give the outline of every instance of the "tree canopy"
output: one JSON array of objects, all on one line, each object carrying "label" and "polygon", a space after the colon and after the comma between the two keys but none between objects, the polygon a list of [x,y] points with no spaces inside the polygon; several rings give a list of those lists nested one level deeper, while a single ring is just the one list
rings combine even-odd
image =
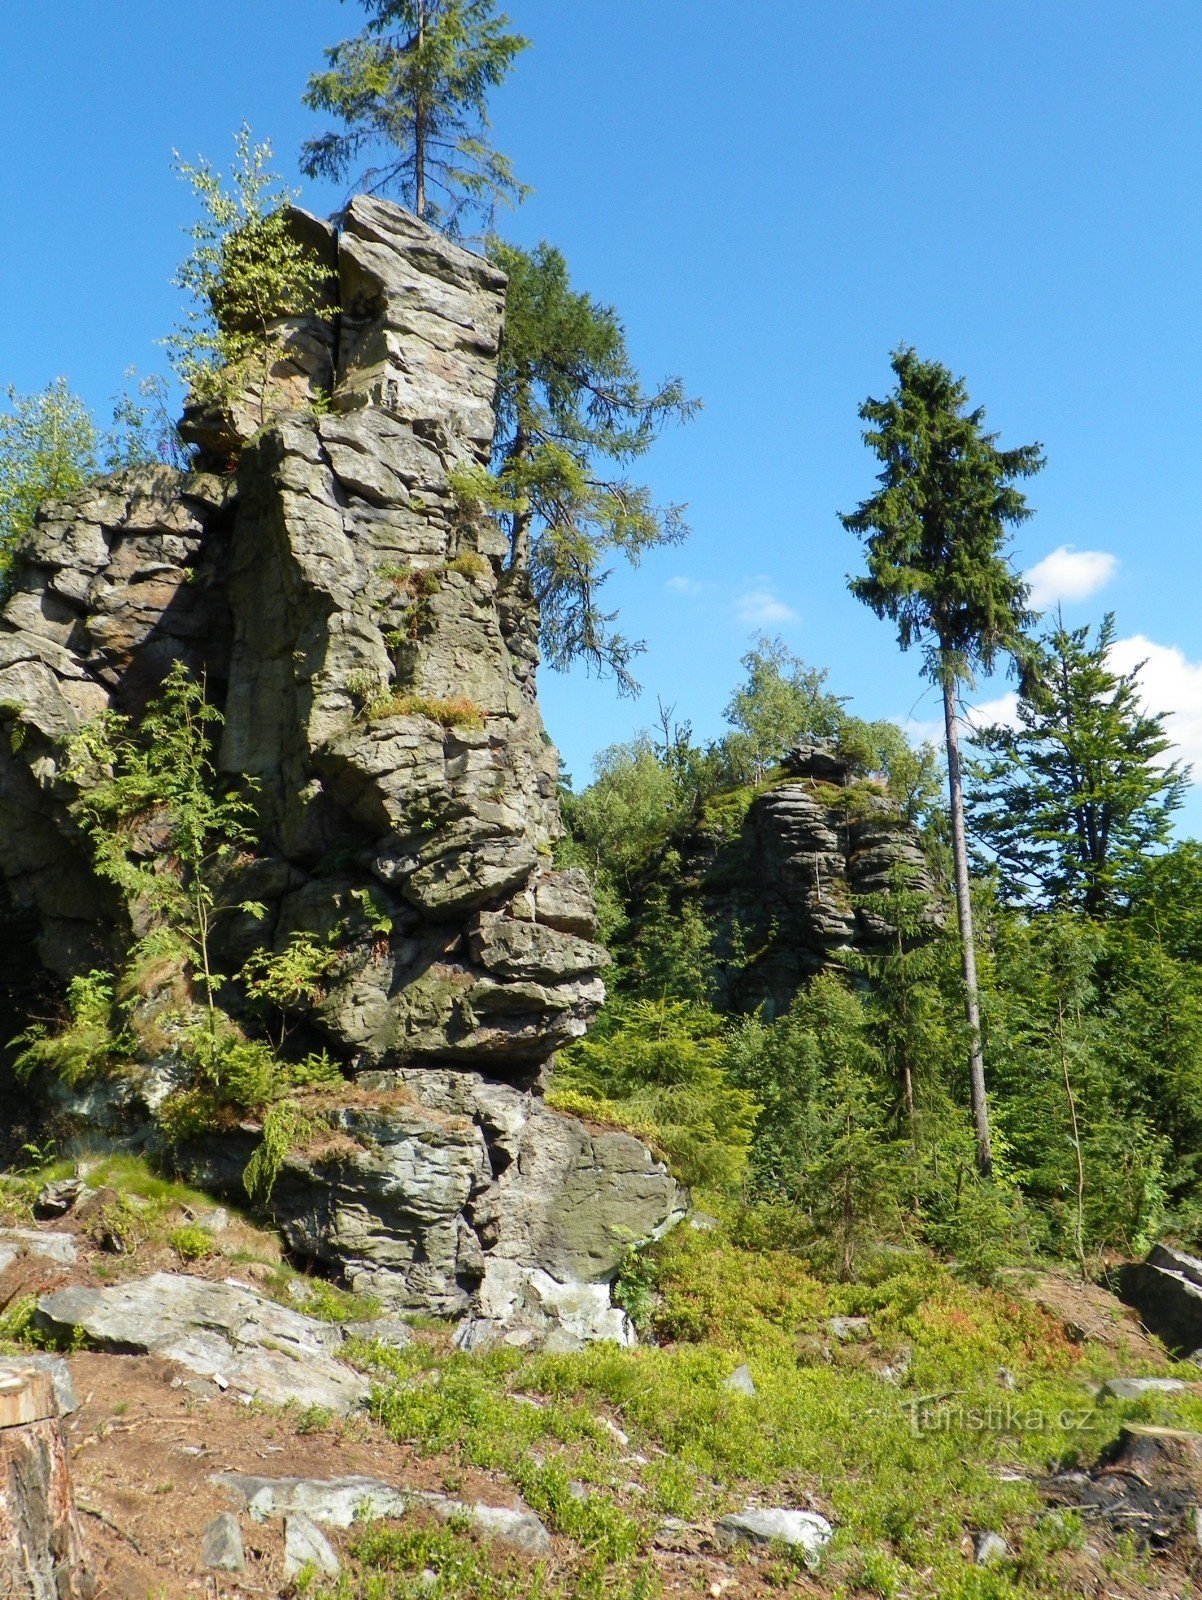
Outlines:
[{"label": "tree canopy", "polygon": [[495,14],[495,0],[359,0],[369,18],[363,31],[326,51],[327,69],[311,76],[303,102],[311,109],[332,114],[343,126],[304,143],[300,167],[309,176],[347,182],[362,158],[379,151],[378,164],[361,170],[354,183],[368,192],[393,192],[423,220],[456,234],[465,215],[477,214],[490,223],[496,203],[520,200],[527,191],[515,178],[508,160],[489,144],[488,93],[502,82],[529,41],[509,29],[507,16]]},{"label": "tree canopy", "polygon": [[82,400],[72,392],[65,377],[58,377],[37,394],[21,395],[10,385],[7,391],[8,409],[0,412],[0,601],[4,596],[14,555],[21,537],[32,527],[36,511],[43,501],[75,491],[96,471],[100,440],[93,418]]},{"label": "tree canopy", "polygon": [[636,687],[629,666],[642,647],[612,629],[616,613],[604,611],[600,595],[615,554],[636,565],[647,550],[683,539],[688,532],[680,505],[656,506],[649,490],[625,475],[669,422],[687,420],[698,409],[676,377],[647,390],[628,350],[625,330],[614,309],[573,288],[563,254],[544,242],[533,253],[495,240],[489,252],[510,277],[497,387],[497,426],[492,477],[469,474],[459,482],[464,494],[497,512],[509,535],[511,568],[529,573],[542,610],[542,648],[553,666],[563,669],[578,659],[599,673],[612,673],[624,691]]},{"label": "tree canopy", "polygon": [[1088,626],[1069,631],[1060,621],[1045,637],[1025,676],[1017,707],[1018,727],[991,726],[974,735],[986,758],[976,765],[970,802],[975,830],[996,864],[1004,891],[1013,899],[1033,897],[1044,905],[1073,905],[1095,915],[1114,903],[1144,858],[1167,843],[1173,812],[1180,806],[1188,776],[1178,763],[1163,760],[1171,746],[1163,715],[1148,714],[1141,705],[1138,669],[1122,675],[1108,664],[1115,633],[1114,614],[1109,613],[1090,641]]},{"label": "tree canopy", "polygon": [[972,680],[976,667],[992,669],[1000,652],[1019,658],[1025,651],[1024,630],[1033,618],[1026,605],[1028,589],[1006,557],[1007,530],[1031,514],[1015,481],[1035,474],[1044,463],[1037,443],[1002,451],[984,427],[984,409],[970,409],[966,384],[941,363],[921,360],[912,348],[902,346],[892,355],[895,389],[883,401],[869,397],[859,409],[865,442],[881,463],[880,488],[841,521],[864,541],[868,573],[848,580],[851,591],[878,615],[896,622],[900,647],[922,646],[925,673],[940,685],[943,696],[953,854],[970,1051],[970,1074],[980,1170],[986,1175],[993,1169],[986,1099],[955,693],[958,683]]}]

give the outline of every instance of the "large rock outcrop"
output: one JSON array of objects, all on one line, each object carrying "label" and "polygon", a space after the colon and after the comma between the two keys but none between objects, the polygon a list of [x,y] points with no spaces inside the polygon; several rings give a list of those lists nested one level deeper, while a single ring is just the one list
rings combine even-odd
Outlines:
[{"label": "large rock outcrop", "polygon": [[[507,569],[505,540],[456,496],[456,469],[488,461],[505,280],[488,262],[450,243],[395,206],[356,198],[336,238],[314,222],[310,231],[339,281],[340,310],[299,322],[274,383],[273,408],[332,386],[322,405],[262,417],[262,403],[187,421],[213,468],[238,444],[237,472],[133,470],[44,509],[17,565],[15,591],[0,619],[0,868],[11,913],[35,923],[42,964],[61,977],[117,962],[130,934],[128,913],[94,871],[63,776],[65,742],[89,720],[109,710],[137,716],[175,659],[201,675],[225,717],[219,764],[258,785],[258,842],[226,886],[231,900],[262,902],[267,918],[226,917],[218,955],[230,972],[261,944],[281,951],[297,932],[332,938],[339,958],[297,1023],[355,1074],[383,1074],[413,1102],[405,1117],[358,1108],[342,1114],[363,1154],[334,1173],[292,1162],[279,1186],[281,1221],[298,1251],[369,1281],[395,1303],[467,1310],[500,1273],[508,1288],[486,1295],[485,1317],[548,1297],[612,1277],[625,1244],[663,1228],[677,1207],[672,1179],[629,1139],[592,1136],[542,1105],[538,1076],[554,1050],[581,1035],[604,995],[591,894],[582,873],[555,871],[557,757],[537,709],[537,610],[524,574]],[[144,1083],[105,1102],[119,1121],[156,1102]]]},{"label": "large rock outcrop", "polygon": [[784,764],[790,776],[758,791],[724,797],[673,843],[680,862],[673,890],[679,904],[692,897],[714,929],[721,1006],[726,1010],[783,1012],[806,979],[851,952],[876,950],[897,936],[882,912],[882,898],[903,886],[920,908],[915,922],[935,927],[943,917],[919,835],[877,784],[858,779],[831,748],[809,744],[792,752]]}]

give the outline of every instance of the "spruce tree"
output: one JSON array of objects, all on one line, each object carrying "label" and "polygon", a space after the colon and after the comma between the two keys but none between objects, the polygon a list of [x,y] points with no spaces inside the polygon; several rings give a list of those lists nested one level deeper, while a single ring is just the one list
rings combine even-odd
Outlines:
[{"label": "spruce tree", "polygon": [[918,644],[924,652],[924,674],[940,686],[943,702],[956,894],[961,941],[966,1019],[970,1037],[970,1082],[979,1169],[986,1176],[992,1171],[992,1149],[986,1093],[964,815],[963,778],[956,703],[959,686],[972,682],[976,668],[991,670],[1000,654],[1021,654],[1023,629],[1028,625],[1027,588],[1006,557],[1007,529],[1031,514],[1014,480],[1035,474],[1044,462],[1038,444],[1002,451],[985,427],[982,408],[970,409],[966,385],[940,363],[921,360],[913,349],[901,346],[891,358],[897,385],[887,399],[866,399],[858,414],[868,426],[863,439],[882,464],[878,490],[841,521],[865,542],[868,572],[850,581],[850,590],[879,616],[895,621],[902,650]]},{"label": "spruce tree", "polygon": [[332,114],[343,126],[304,143],[300,164],[306,175],[346,182],[364,154],[381,149],[380,162],[356,176],[355,182],[369,193],[395,192],[418,217],[455,234],[464,215],[473,212],[489,220],[497,201],[519,201],[527,191],[515,178],[508,160],[488,143],[487,94],[502,82],[529,41],[508,29],[508,17],[495,13],[495,0],[360,0],[369,20],[362,32],[326,51],[327,69],[311,76],[303,102],[311,109]]},{"label": "spruce tree", "polygon": [[1115,633],[1114,614],[1107,614],[1091,643],[1087,627],[1068,631],[1061,622],[1046,636],[1021,688],[1017,728],[989,727],[974,736],[988,758],[974,766],[969,801],[975,830],[996,862],[1003,889],[1011,898],[1079,908],[1096,917],[1126,897],[1127,884],[1145,856],[1168,842],[1172,814],[1180,806],[1188,776],[1178,763],[1165,764],[1161,759],[1171,746],[1163,715],[1148,714],[1140,704],[1137,669],[1121,675],[1108,664]]}]

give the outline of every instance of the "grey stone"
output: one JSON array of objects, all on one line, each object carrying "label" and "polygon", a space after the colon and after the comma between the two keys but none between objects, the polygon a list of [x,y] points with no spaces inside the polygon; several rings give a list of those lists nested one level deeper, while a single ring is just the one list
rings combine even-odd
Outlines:
[{"label": "grey stone", "polygon": [[239,1284],[216,1284],[189,1275],[160,1273],[105,1289],[69,1288],[40,1297],[35,1314],[37,1325],[64,1334],[79,1329],[98,1347],[121,1352],[150,1352],[170,1359],[197,1375],[273,1404],[321,1405],[343,1415],[367,1399],[367,1381],[333,1356],[341,1340],[340,1330],[280,1306]]},{"label": "grey stone", "polygon": [[842,1342],[858,1340],[868,1337],[871,1331],[871,1319],[863,1316],[855,1317],[836,1316],[828,1319],[827,1328],[834,1337]]},{"label": "grey stone", "polygon": [[1164,1377],[1146,1377],[1142,1378],[1112,1378],[1102,1384],[1102,1393],[1111,1398],[1121,1400],[1135,1400],[1148,1393],[1161,1392],[1178,1392],[1184,1390],[1186,1386],[1183,1381]]},{"label": "grey stone", "polygon": [[197,1212],[192,1218],[193,1225],[212,1235],[218,1235],[226,1231],[230,1224],[230,1212],[222,1207],[215,1207]]},{"label": "grey stone", "polygon": [[54,1232],[22,1228],[0,1228],[0,1271],[22,1254],[64,1266],[74,1265],[79,1257],[75,1236],[65,1232]]},{"label": "grey stone", "polygon": [[1010,1553],[1010,1546],[1003,1536],[993,1531],[984,1531],[976,1534],[974,1538],[974,1559],[977,1565],[991,1565],[1008,1557]]},{"label": "grey stone", "polygon": [[487,1536],[536,1554],[550,1548],[549,1536],[540,1519],[526,1507],[515,1509],[461,1501],[433,1492],[398,1488],[367,1476],[349,1476],[332,1479],[269,1478],[222,1472],[211,1480],[228,1491],[259,1523],[275,1516],[302,1515],[315,1523],[342,1529],[369,1518],[401,1518],[411,1510],[424,1510],[444,1521],[461,1520]]},{"label": "grey stone", "polygon": [[830,1522],[819,1514],[801,1509],[748,1507],[745,1511],[721,1517],[714,1526],[719,1543],[730,1545],[740,1543],[763,1544],[779,1541],[802,1550],[809,1562],[815,1561],[832,1537],[833,1531]]},{"label": "grey stone", "polygon": [[[16,562],[12,596],[0,615],[0,704],[23,736],[0,736],[0,893],[39,928],[41,961],[62,978],[118,964],[141,925],[96,871],[61,779],[64,741],[104,712],[137,715],[177,660],[222,695],[221,771],[257,782],[257,848],[229,866],[228,903],[261,902],[267,916],[222,918],[213,954],[231,972],[269,937],[279,952],[299,933],[335,940],[337,963],[289,1019],[352,1073],[390,1078],[398,1095],[334,1111],[331,1149],[287,1159],[271,1204],[289,1248],[396,1310],[471,1315],[466,1339],[512,1336],[572,1348],[589,1339],[634,1337],[607,1292],[627,1245],[657,1237],[683,1214],[683,1198],[663,1165],[628,1135],[595,1133],[545,1106],[542,1078],[554,1052],[582,1036],[603,1001],[606,952],[594,942],[596,915],[587,875],[548,864],[559,832],[558,762],[537,706],[539,608],[529,579],[506,570],[507,543],[490,521],[465,512],[452,486],[456,467],[490,459],[505,279],[493,266],[390,204],[358,196],[338,232],[294,210],[289,225],[338,283],[337,338],[327,304],[285,326],[286,348],[265,381],[218,415],[189,404],[188,431],[221,471],[129,470],[43,508]],[[101,1084],[54,1092],[56,1115],[79,1137],[135,1150],[156,1142],[163,1103],[187,1073],[170,1049]],[[197,1180],[236,1205],[254,1134],[239,1127],[186,1150]],[[453,723],[437,703],[467,699],[477,724]],[[143,1019],[164,1025],[164,998],[148,996]],[[315,386],[332,394],[330,409],[313,414]],[[217,458],[240,447],[235,478]]]},{"label": "grey stone", "polygon": [[316,1525],[304,1513],[293,1513],[285,1518],[285,1542],[284,1573],[285,1579],[293,1579],[306,1568],[330,1578],[337,1576],[340,1570],[339,1560],[328,1540]]},{"label": "grey stone", "polygon": [[1148,1330],[1165,1341],[1175,1353],[1183,1355],[1202,1346],[1202,1261],[1187,1253],[1158,1243],[1143,1262],[1125,1264],[1116,1274],[1118,1291],[1123,1300],[1135,1308]]},{"label": "grey stone", "polygon": [[378,1343],[391,1349],[404,1349],[413,1342],[413,1330],[405,1323],[395,1318],[378,1318],[367,1321],[342,1324],[342,1331],[346,1340],[356,1340]]},{"label": "grey stone", "polygon": [[245,1559],[240,1527],[237,1519],[231,1512],[222,1512],[208,1524],[202,1535],[201,1558],[203,1566],[209,1569],[231,1572],[245,1571]]},{"label": "grey stone", "polygon": [[78,1203],[93,1193],[80,1178],[76,1177],[46,1184],[39,1192],[34,1202],[34,1216],[45,1219],[64,1215]]},{"label": "grey stone", "polygon": [[749,1366],[741,1364],[728,1377],[723,1380],[723,1388],[748,1397],[756,1395],[756,1387]]},{"label": "grey stone", "polygon": [[67,1360],[63,1356],[42,1352],[24,1352],[18,1357],[0,1359],[0,1366],[13,1365],[50,1373],[55,1400],[59,1416],[70,1415],[79,1409],[79,1401]]}]

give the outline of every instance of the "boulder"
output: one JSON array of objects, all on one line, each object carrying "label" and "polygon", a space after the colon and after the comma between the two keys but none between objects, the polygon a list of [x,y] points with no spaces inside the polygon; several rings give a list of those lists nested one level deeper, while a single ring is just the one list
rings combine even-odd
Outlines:
[{"label": "boulder", "polygon": [[729,1545],[747,1543],[760,1545],[778,1541],[801,1550],[809,1562],[814,1563],[833,1535],[833,1530],[828,1520],[819,1514],[806,1510],[786,1508],[760,1508],[750,1506],[742,1512],[730,1514],[719,1519],[715,1525],[715,1532],[720,1544]]},{"label": "boulder", "polygon": [[36,1325],[63,1337],[81,1331],[95,1347],[120,1353],[157,1353],[203,1378],[213,1379],[243,1395],[275,1404],[318,1405],[344,1415],[367,1400],[367,1381],[335,1357],[343,1336],[338,1328],[282,1307],[232,1280],[219,1284],[184,1274],[158,1273],[105,1289],[71,1287],[40,1297],[35,1315]]},{"label": "boulder", "polygon": [[328,1577],[336,1577],[340,1570],[339,1560],[329,1542],[314,1523],[302,1513],[295,1513],[285,1518],[285,1540],[284,1573],[285,1579],[292,1579],[306,1569]]},{"label": "boulder", "polygon": [[730,1391],[748,1397],[753,1397],[756,1393],[756,1387],[749,1366],[741,1363],[728,1377],[723,1380],[723,1388]]},{"label": "boulder", "polygon": [[1122,1299],[1137,1310],[1144,1325],[1178,1354],[1187,1355],[1202,1346],[1202,1259],[1158,1243],[1142,1263],[1128,1263],[1117,1271],[1117,1288]]},{"label": "boulder", "polygon": [[230,1572],[242,1572],[246,1567],[240,1527],[237,1518],[231,1513],[225,1512],[220,1514],[207,1525],[202,1535],[201,1550],[202,1565],[208,1569]]}]

